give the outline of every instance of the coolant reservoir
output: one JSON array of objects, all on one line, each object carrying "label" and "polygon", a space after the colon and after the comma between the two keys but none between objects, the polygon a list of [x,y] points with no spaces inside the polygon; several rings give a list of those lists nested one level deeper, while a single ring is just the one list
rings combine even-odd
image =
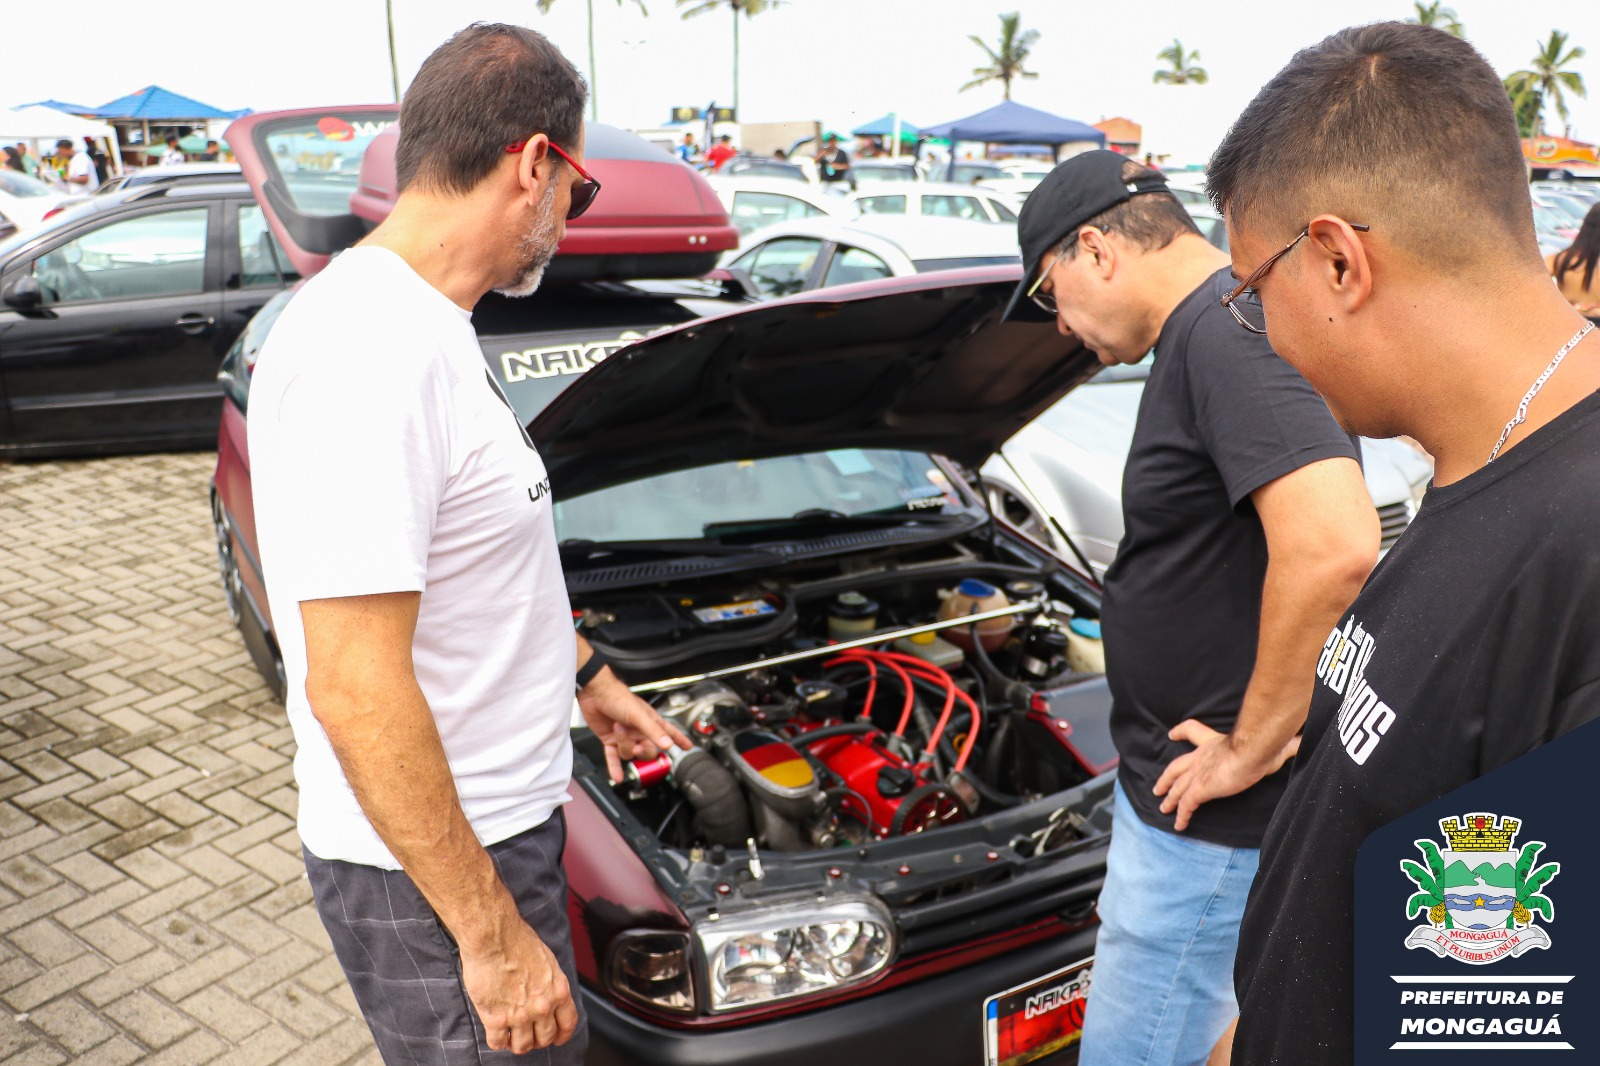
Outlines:
[{"label": "coolant reservoir", "polygon": [[1066,659],[1069,668],[1076,673],[1105,674],[1105,658],[1101,635],[1101,626],[1097,620],[1074,618],[1068,623]]},{"label": "coolant reservoir", "polygon": [[[938,612],[939,620],[948,620],[991,611],[1009,606],[1009,601],[1005,594],[986,582],[975,579],[965,579],[943,599]],[[1013,619],[1008,616],[977,623],[977,631],[984,650],[993,652],[1004,644],[1013,629]],[[970,628],[958,626],[945,631],[950,642],[963,649],[970,649]]]},{"label": "coolant reservoir", "polygon": [[903,653],[916,656],[938,666],[951,670],[963,662],[965,656],[961,650],[935,633],[929,632],[915,634],[895,641],[895,649]]}]

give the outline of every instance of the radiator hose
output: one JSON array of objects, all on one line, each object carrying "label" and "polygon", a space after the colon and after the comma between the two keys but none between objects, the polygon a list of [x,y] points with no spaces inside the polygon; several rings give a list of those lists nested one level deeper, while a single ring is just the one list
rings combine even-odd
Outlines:
[{"label": "radiator hose", "polygon": [[709,843],[742,848],[753,835],[750,814],[742,789],[731,772],[702,748],[692,748],[675,761],[672,778],[695,812],[697,822]]}]

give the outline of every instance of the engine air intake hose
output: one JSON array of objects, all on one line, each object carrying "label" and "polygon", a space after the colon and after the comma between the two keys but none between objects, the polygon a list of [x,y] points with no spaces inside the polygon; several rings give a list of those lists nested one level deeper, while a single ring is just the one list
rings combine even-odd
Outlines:
[{"label": "engine air intake hose", "polygon": [[696,747],[684,754],[674,769],[673,779],[696,813],[696,820],[709,843],[742,847],[753,834],[749,809],[742,791],[733,774],[705,750]]}]

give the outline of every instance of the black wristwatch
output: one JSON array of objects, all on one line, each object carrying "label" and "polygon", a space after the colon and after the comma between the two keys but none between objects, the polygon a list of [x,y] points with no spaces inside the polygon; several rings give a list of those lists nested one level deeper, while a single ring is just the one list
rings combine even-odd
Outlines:
[{"label": "black wristwatch", "polygon": [[591,656],[576,672],[576,688],[579,692],[586,687],[608,663],[606,659],[597,647],[591,645]]}]

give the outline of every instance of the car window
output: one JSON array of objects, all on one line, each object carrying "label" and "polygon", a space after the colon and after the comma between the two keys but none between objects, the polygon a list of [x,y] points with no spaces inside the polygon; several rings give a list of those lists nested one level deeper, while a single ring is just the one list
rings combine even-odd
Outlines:
[{"label": "car window", "polygon": [[51,188],[43,182],[26,174],[0,169],[0,191],[19,198],[29,198],[46,197],[52,194]]},{"label": "car window", "polygon": [[833,286],[890,277],[893,273],[889,266],[877,256],[860,248],[842,245],[836,252],[828,266],[823,282],[823,286]]},{"label": "car window", "polygon": [[1185,205],[1202,205],[1209,206],[1209,200],[1205,194],[1198,190],[1180,187],[1168,187],[1171,194]]},{"label": "car window", "polygon": [[33,265],[45,306],[122,298],[189,294],[203,291],[209,208],[201,207],[145,214],[106,224],[45,253]]},{"label": "car window", "polygon": [[822,210],[796,197],[771,192],[738,191],[733,196],[732,221],[741,234],[749,233],[758,228],[780,222],[822,215]]},{"label": "car window", "polygon": [[1004,203],[1000,201],[991,199],[987,202],[989,206],[999,220],[1003,222],[1014,222],[1018,220],[1017,214]]},{"label": "car window", "polygon": [[925,216],[961,218],[986,222],[990,220],[976,197],[956,195],[924,195],[921,200],[921,214]]},{"label": "car window", "polygon": [[903,194],[861,197],[855,201],[862,214],[887,214],[902,215],[906,213],[907,207],[907,197]]},{"label": "car window", "polygon": [[974,256],[915,260],[913,264],[918,273],[931,273],[949,270],[983,267],[1018,265],[1022,261],[1019,256]]},{"label": "car window", "polygon": [[855,167],[857,180],[876,181],[916,181],[916,175],[913,169],[901,166],[878,166],[863,164],[859,164]]},{"label": "car window", "polygon": [[598,541],[700,538],[708,524],[788,517],[807,509],[823,509],[848,515],[875,512],[957,513],[967,509],[956,490],[927,454],[887,450],[841,449],[833,451],[720,463],[661,474],[568,499],[557,496],[554,517],[558,540],[589,540]]},{"label": "car window", "polygon": [[277,287],[297,277],[285,251],[270,230],[263,212],[256,203],[239,205],[237,220],[240,266],[240,288]]},{"label": "car window", "polygon": [[320,216],[338,216],[350,213],[350,197],[356,190],[362,159],[372,140],[393,124],[395,120],[361,115],[342,116],[330,113],[274,122],[266,130],[264,138],[267,157],[282,179],[282,185],[299,213]]},{"label": "car window", "polygon": [[821,248],[821,241],[813,238],[789,237],[774,239],[763,244],[736,264],[746,270],[762,296],[771,298],[801,292]]},{"label": "car window", "polygon": [[259,352],[269,332],[293,294],[293,290],[287,290],[273,297],[256,313],[236,340],[223,360],[217,376],[224,391],[243,412],[247,412],[250,381]]}]

